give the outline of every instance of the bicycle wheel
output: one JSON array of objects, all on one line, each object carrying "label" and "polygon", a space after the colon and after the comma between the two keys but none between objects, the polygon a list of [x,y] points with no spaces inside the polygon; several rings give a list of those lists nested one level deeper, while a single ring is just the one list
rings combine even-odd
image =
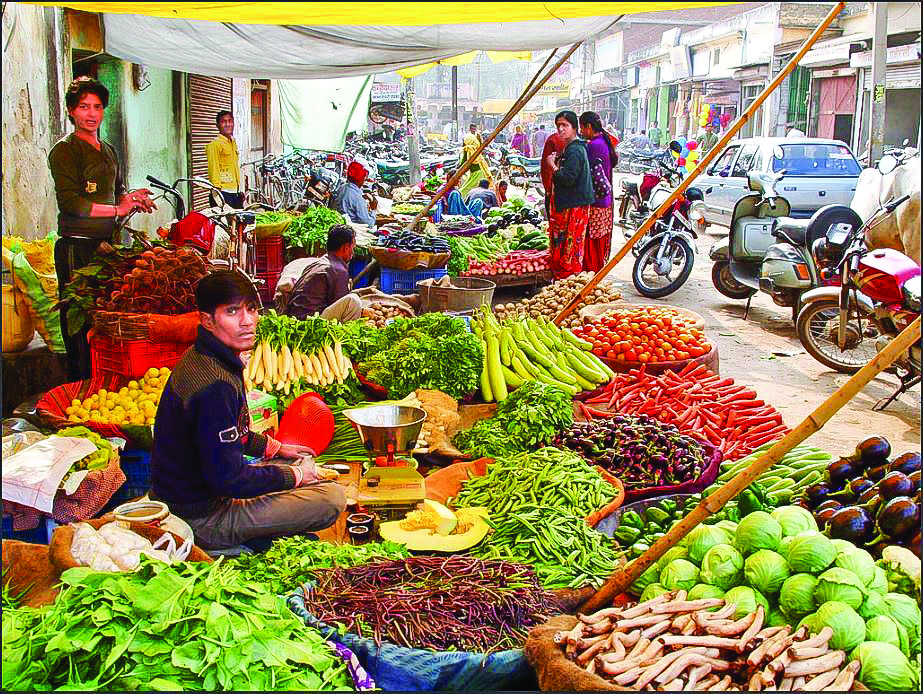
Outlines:
[{"label": "bicycle wheel", "polygon": [[643,247],[635,262],[632,275],[633,284],[641,295],[648,298],[660,298],[675,292],[685,283],[692,271],[694,259],[693,250],[686,239],[680,236],[673,236],[667,243],[662,255],[660,255],[661,237],[654,238]]}]

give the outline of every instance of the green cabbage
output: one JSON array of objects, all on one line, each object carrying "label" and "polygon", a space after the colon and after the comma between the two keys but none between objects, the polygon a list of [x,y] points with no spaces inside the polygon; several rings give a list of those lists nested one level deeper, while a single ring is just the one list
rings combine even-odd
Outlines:
[{"label": "green cabbage", "polygon": [[851,654],[851,658],[859,660],[862,665],[857,678],[870,689],[882,691],[914,691],[919,689],[920,679],[919,670],[913,667],[910,662],[897,647],[889,643],[871,641],[860,644]]},{"label": "green cabbage", "polygon": [[909,642],[906,629],[893,618],[889,616],[880,615],[870,619],[866,623],[866,641],[877,641],[891,644],[900,648],[903,654],[909,657]]},{"label": "green cabbage", "polygon": [[834,562],[837,555],[836,549],[832,541],[819,532],[806,532],[794,538],[788,548],[787,560],[792,571],[798,573],[804,573],[819,574]]},{"label": "green cabbage", "polygon": [[855,549],[856,545],[846,540],[840,539],[832,539],[831,541],[835,548],[836,553],[837,553],[851,549]]},{"label": "green cabbage", "polygon": [[687,544],[689,559],[696,564],[700,564],[706,552],[712,547],[719,544],[729,544],[733,542],[733,537],[723,529],[716,526],[704,525],[699,525],[689,533],[689,540]]},{"label": "green cabbage", "polygon": [[884,600],[884,595],[877,592],[870,592],[861,606],[858,611],[860,615],[863,619],[868,620],[880,615],[889,615],[888,607]]},{"label": "green cabbage", "polygon": [[854,609],[859,609],[868,593],[863,582],[852,572],[846,569],[834,567],[821,574],[818,578],[818,582],[815,592],[815,599],[819,604],[831,601],[837,601],[845,603]]},{"label": "green cabbage", "polygon": [[659,577],[659,583],[669,590],[689,590],[698,582],[699,574],[699,569],[692,563],[685,559],[675,559],[665,566]]},{"label": "green cabbage", "polygon": [[761,549],[777,550],[782,537],[782,529],[779,523],[764,511],[756,511],[743,518],[738,525],[735,541],[735,545],[745,556]]},{"label": "green cabbage", "polygon": [[889,583],[886,570],[881,567],[876,565],[873,579],[868,586],[870,591],[883,595],[889,592]]},{"label": "green cabbage", "polygon": [[706,552],[701,564],[701,580],[705,583],[726,590],[741,583],[744,560],[739,551],[730,545],[716,545]]},{"label": "green cabbage", "polygon": [[883,598],[888,614],[904,627],[907,632],[909,640],[910,654],[914,656],[921,651],[921,614],[920,607],[914,599],[900,593],[886,593]]},{"label": "green cabbage", "polygon": [[657,583],[659,578],[660,572],[656,564],[654,564],[649,567],[633,582],[629,588],[630,592],[635,595],[641,595],[643,592],[650,584]]},{"label": "green cabbage", "polygon": [[726,603],[734,603],[737,607],[734,614],[734,619],[739,619],[744,616],[755,612],[758,605],[762,605],[764,610],[764,614],[768,615],[770,610],[768,602],[764,596],[757,591],[747,586],[738,586],[728,591],[725,595],[725,599]]},{"label": "green cabbage", "polygon": [[[687,600],[696,600],[705,599],[724,598],[725,594],[723,590],[715,586],[703,583],[699,583],[689,590],[687,596]],[[713,608],[714,611],[719,608]]]},{"label": "green cabbage", "polygon": [[873,557],[866,550],[858,548],[852,548],[852,549],[839,551],[835,560],[835,565],[853,572],[862,581],[864,585],[869,586],[874,579],[876,566]]},{"label": "green cabbage", "polygon": [[732,538],[736,536],[736,532],[738,527],[738,523],[730,520],[725,519],[715,524],[714,523],[715,527],[722,528],[732,536]]},{"label": "green cabbage", "polygon": [[865,637],[865,622],[857,612],[847,604],[836,601],[830,601],[822,604],[816,613],[803,619],[799,626],[806,625],[811,633],[817,633],[828,625],[833,631],[833,635],[830,640],[830,647],[835,650],[851,650],[864,641]]},{"label": "green cabbage", "polygon": [[778,550],[777,550],[780,555],[788,559],[788,555],[791,547],[791,545],[795,538],[791,536],[785,536],[781,541]]},{"label": "green cabbage", "polygon": [[782,556],[772,550],[759,550],[745,560],[744,574],[747,584],[767,596],[772,596],[779,592],[783,583],[790,575],[788,564]]},{"label": "green cabbage", "polygon": [[800,573],[790,576],[782,585],[779,598],[779,606],[786,614],[796,618],[800,618],[815,611],[816,605],[814,594],[818,580],[810,574]]},{"label": "green cabbage", "polygon": [[818,527],[814,518],[809,511],[799,506],[783,506],[774,510],[771,515],[780,525],[782,529],[783,537],[792,537],[808,531],[817,531]]},{"label": "green cabbage", "polygon": [[645,602],[658,596],[665,593],[670,592],[659,583],[652,583],[645,587],[640,596],[639,602]]},{"label": "green cabbage", "polygon": [[767,618],[765,626],[768,627],[777,627],[790,625],[794,622],[785,615],[783,611],[776,607],[771,609]]},{"label": "green cabbage", "polygon": [[657,566],[661,570],[669,563],[675,559],[687,558],[688,554],[688,549],[685,547],[676,546],[668,549],[660,558],[657,562]]}]

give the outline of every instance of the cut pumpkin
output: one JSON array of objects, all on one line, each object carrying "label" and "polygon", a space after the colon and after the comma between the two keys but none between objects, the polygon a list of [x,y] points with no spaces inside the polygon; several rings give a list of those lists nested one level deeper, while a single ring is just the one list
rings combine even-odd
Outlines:
[{"label": "cut pumpkin", "polygon": [[[408,530],[400,526],[406,521],[390,521],[381,524],[379,528],[381,539],[405,545],[408,550],[419,551],[459,552],[474,546],[483,540],[490,529],[486,521],[489,512],[485,507],[462,508],[452,514],[456,519],[458,526],[466,528],[463,532],[441,535],[433,527],[424,527]],[[440,504],[441,508],[451,513],[451,511]]]}]

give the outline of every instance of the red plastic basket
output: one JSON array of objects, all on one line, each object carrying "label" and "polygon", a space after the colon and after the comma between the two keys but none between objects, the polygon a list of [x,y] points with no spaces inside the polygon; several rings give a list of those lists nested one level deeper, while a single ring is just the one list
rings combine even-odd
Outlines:
[{"label": "red plastic basket", "polygon": [[256,272],[257,278],[264,281],[258,285],[258,293],[264,307],[272,307],[274,303],[273,299],[275,292],[281,273],[281,269],[277,271],[267,272]]},{"label": "red plastic basket", "polygon": [[256,267],[257,273],[280,273],[285,263],[285,248],[282,236],[273,236],[261,239],[257,239],[255,249]]},{"label": "red plastic basket", "polygon": [[140,378],[151,367],[159,368],[164,367],[172,369],[194,342],[161,342],[146,340],[114,340],[110,338],[96,335],[91,332],[89,339],[92,357],[92,373],[94,377],[113,376],[128,380]]}]

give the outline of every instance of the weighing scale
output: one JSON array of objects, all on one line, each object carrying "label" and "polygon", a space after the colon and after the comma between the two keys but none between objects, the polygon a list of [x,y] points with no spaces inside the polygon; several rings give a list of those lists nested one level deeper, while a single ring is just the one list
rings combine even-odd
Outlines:
[{"label": "weighing scale", "polygon": [[356,500],[360,505],[376,512],[382,521],[401,519],[425,499],[425,486],[423,477],[412,466],[413,462],[401,457],[406,456],[415,448],[417,439],[427,416],[425,411],[419,408],[397,405],[379,405],[345,410],[343,414],[356,428],[363,445],[369,453],[371,463],[368,471],[360,478]]}]

